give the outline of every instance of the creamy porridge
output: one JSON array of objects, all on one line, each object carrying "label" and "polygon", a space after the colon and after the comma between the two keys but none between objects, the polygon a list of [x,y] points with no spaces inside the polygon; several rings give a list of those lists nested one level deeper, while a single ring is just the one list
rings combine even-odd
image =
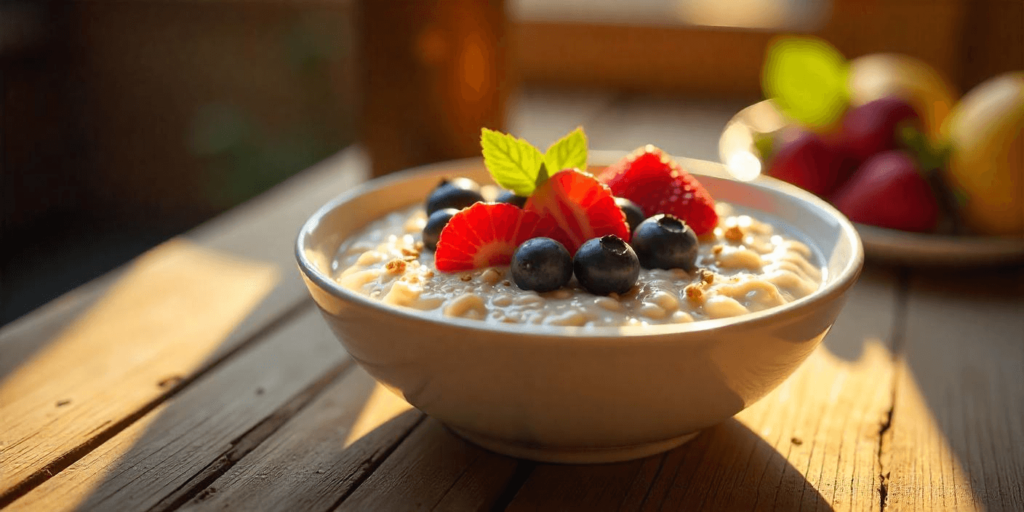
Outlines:
[{"label": "creamy porridge", "polygon": [[389,305],[417,309],[430,316],[471,318],[491,322],[577,326],[612,326],[678,323],[736,316],[782,305],[817,291],[824,277],[815,252],[790,234],[778,231],[773,226],[724,203],[716,204],[720,221],[714,232],[701,238],[696,270],[690,274],[683,270],[642,269],[636,285],[624,295],[596,296],[584,290],[573,279],[566,287],[547,293],[520,290],[512,280],[507,267],[497,267],[447,274],[434,269],[433,252],[424,249],[420,238],[426,219],[422,206],[396,211],[374,222],[343,244],[333,263],[334,278],[343,287]]}]

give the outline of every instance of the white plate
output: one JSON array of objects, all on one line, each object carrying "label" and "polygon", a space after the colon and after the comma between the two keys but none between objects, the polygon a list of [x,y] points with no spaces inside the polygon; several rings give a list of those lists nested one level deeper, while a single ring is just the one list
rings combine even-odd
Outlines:
[{"label": "white plate", "polygon": [[[938,235],[908,232],[855,224],[861,237],[867,259],[897,264],[961,267],[967,266],[1024,263],[1024,237],[997,237]],[[774,131],[784,126],[786,121],[769,101],[765,100],[743,109],[732,118],[723,131],[719,143],[720,158],[723,164],[731,160],[744,162],[744,158],[737,158],[737,154],[750,160],[752,154],[755,160],[758,153],[753,150],[753,134]]]},{"label": "white plate", "polygon": [[1024,238],[1013,238],[969,236],[950,236],[914,233],[855,224],[863,243],[866,256],[872,260],[911,265],[967,266],[1008,264],[1024,262]]}]

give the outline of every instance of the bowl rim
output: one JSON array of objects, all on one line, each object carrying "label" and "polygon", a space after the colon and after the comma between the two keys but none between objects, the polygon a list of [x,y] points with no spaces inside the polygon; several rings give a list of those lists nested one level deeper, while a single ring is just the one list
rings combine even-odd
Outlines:
[{"label": "bowl rim", "polygon": [[[322,206],[303,223],[296,239],[294,251],[300,272],[311,282],[335,298],[384,314],[441,327],[467,329],[471,331],[511,334],[528,337],[582,338],[644,338],[659,339],[663,336],[705,333],[709,331],[727,332],[734,330],[745,330],[753,325],[771,322],[782,323],[812,311],[821,303],[840,297],[855,283],[863,268],[864,252],[860,237],[853,224],[841,213],[825,201],[799,188],[771,177],[763,176],[748,182],[739,182],[745,185],[780,192],[797,200],[809,203],[838,221],[842,237],[850,238],[854,252],[844,267],[825,285],[809,295],[783,305],[734,317],[703,320],[685,323],[620,326],[559,326],[524,324],[488,323],[480,320],[429,316],[411,308],[390,306],[343,288],[333,279],[315,267],[305,255],[304,245],[313,230],[326,215],[363,195],[398,184],[415,176],[435,173],[440,174],[467,167],[474,168],[482,165],[482,158],[476,157],[447,161],[415,167],[369,180],[335,197]],[[726,173],[719,176],[690,169],[691,174],[728,180]],[[689,159],[671,156],[685,168]],[[609,156],[618,152],[592,152],[600,154],[609,162]],[[591,161],[590,166],[609,165],[609,163]]]}]

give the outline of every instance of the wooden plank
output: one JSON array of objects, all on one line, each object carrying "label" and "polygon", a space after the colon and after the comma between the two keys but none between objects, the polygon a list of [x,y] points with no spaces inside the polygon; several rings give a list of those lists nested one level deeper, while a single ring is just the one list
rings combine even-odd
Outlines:
[{"label": "wooden plank", "polygon": [[307,307],[297,318],[198,380],[184,391],[157,407],[84,457],[10,505],[9,510],[147,510],[186,484],[207,467],[242,456],[237,449],[252,442],[243,442],[245,434],[281,409],[292,411],[290,404],[298,396],[307,403],[312,399],[302,392],[312,386],[314,393],[327,387],[330,381],[323,382],[325,374],[339,372],[352,362],[313,307]]},{"label": "wooden plank", "polygon": [[183,510],[328,510],[355,489],[423,418],[422,412],[411,410],[406,402],[378,384],[360,368],[355,368],[322,393],[318,398],[221,477],[212,483],[185,506]]},{"label": "wooden plank", "polygon": [[38,311],[0,331],[0,360],[17,359],[17,366],[5,366],[6,374],[0,374],[0,496],[0,506],[44,481],[126,426],[178,388],[231,354],[262,330],[306,300],[307,292],[297,273],[291,252],[294,236],[306,217],[330,198],[364,180],[368,169],[361,152],[353,148],[306,172],[272,192],[141,256],[129,265]]},{"label": "wooden plank", "polygon": [[1024,306],[1024,268],[1000,273],[976,271],[915,276],[912,282],[906,318],[906,350],[899,367],[896,404],[892,420],[887,493],[888,510],[1024,510]]},{"label": "wooden plank", "polygon": [[458,438],[434,419],[429,418],[416,428],[363,484],[335,510],[449,510],[457,504],[459,510],[488,510],[497,502],[516,469],[519,461],[486,451]]},{"label": "wooden plank", "polygon": [[661,510],[748,510],[792,510],[796,509],[875,510],[881,508],[879,446],[888,419],[893,382],[892,345],[895,306],[899,299],[897,277],[890,272],[868,269],[852,291],[847,306],[823,344],[788,381],[759,402],[723,424],[706,431],[694,441],[668,453],[639,461],[606,466],[539,465],[512,501],[509,510],[534,510],[552,505],[561,510]]}]

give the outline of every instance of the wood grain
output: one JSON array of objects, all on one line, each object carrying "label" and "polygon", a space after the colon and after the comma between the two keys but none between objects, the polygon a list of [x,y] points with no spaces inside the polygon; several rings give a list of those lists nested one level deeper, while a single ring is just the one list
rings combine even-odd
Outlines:
[{"label": "wood grain", "polygon": [[[299,225],[321,204],[365,179],[368,170],[362,153],[354,148],[298,176],[271,193],[148,252],[124,268],[0,331],[0,361],[11,355],[19,361],[0,381],[0,494],[0,506],[48,478],[124,427],[179,387],[241,347],[256,334],[306,300],[307,293],[295,269],[291,248]],[[58,309],[67,315],[47,312]]]},{"label": "wood grain", "polygon": [[880,468],[878,456],[882,429],[887,424],[893,380],[892,337],[898,281],[890,272],[868,271],[854,289],[848,305],[823,344],[793,376],[772,393],[731,420],[709,430],[686,446],[645,460],[605,466],[539,465],[512,501],[509,510],[537,510],[552,507],[563,510],[700,510],[797,510],[876,510],[880,508]]},{"label": "wood grain", "polygon": [[328,510],[355,489],[423,418],[422,414],[379,385],[360,368],[354,368],[327,389],[312,403],[220,478],[211,484],[183,509],[191,511],[214,510]]},{"label": "wood grain", "polygon": [[899,367],[896,406],[892,420],[887,506],[888,510],[1024,510],[1024,328],[1024,269],[988,274],[969,272],[958,275],[918,275],[913,279],[906,318],[906,350]]},{"label": "wood grain", "polygon": [[133,510],[148,509],[235,448],[244,435],[332,369],[348,361],[348,356],[312,307],[307,307],[298,318],[197,381],[183,392],[157,407],[95,450],[10,505],[9,510]]},{"label": "wood grain", "polygon": [[458,438],[435,420],[428,418],[415,429],[368,479],[335,510],[342,511],[383,510],[450,510],[447,505],[457,504],[460,510],[484,510],[490,508],[498,499],[518,465],[517,460],[486,451]]}]

